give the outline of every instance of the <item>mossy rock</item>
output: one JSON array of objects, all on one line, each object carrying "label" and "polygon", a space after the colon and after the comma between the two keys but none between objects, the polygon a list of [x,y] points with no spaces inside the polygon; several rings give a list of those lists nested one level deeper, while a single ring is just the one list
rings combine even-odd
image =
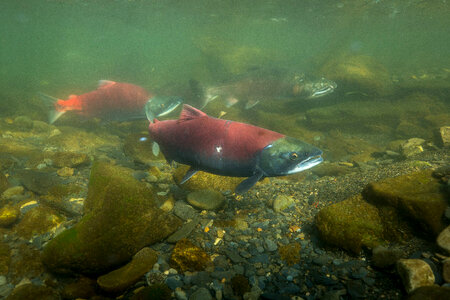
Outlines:
[{"label": "mossy rock", "polygon": [[370,248],[374,247],[385,242],[383,233],[384,231],[383,220],[375,206],[364,201],[361,195],[357,195],[343,201],[324,208],[316,215],[316,225],[323,240],[330,244],[349,250],[356,253],[360,252],[363,246]]},{"label": "mossy rock", "polygon": [[280,246],[278,250],[279,253],[282,260],[286,262],[289,266],[291,266],[300,262],[301,256],[300,257],[301,246],[299,243],[295,242],[289,244]]},{"label": "mossy rock", "polygon": [[28,210],[22,218],[20,222],[14,228],[16,233],[20,236],[26,239],[30,239],[35,235],[43,234],[60,225],[66,219],[53,210],[41,205]]},{"label": "mossy rock", "polygon": [[188,170],[190,166],[182,165],[175,170],[174,177],[176,183],[182,188],[189,191],[193,191],[211,189],[217,191],[234,191],[237,185],[242,182],[246,178],[234,177],[223,176],[215,175],[210,173],[199,171],[186,182],[183,184],[178,184],[182,179]]},{"label": "mossy rock", "polygon": [[366,199],[377,206],[390,206],[395,208],[398,212],[411,220],[412,224],[419,224],[421,228],[435,236],[444,229],[443,215],[448,204],[444,194],[441,189],[442,185],[437,178],[432,177],[432,170],[423,170],[421,171],[412,173],[392,178],[388,178],[377,182],[371,183],[364,189],[363,194]]},{"label": "mossy rock", "polygon": [[95,162],[92,167],[88,190],[88,194],[85,204],[85,214],[78,224],[62,233],[48,243],[43,252],[43,261],[50,270],[61,273],[74,272],[86,274],[97,274],[104,273],[129,261],[134,254],[145,246],[158,242],[172,233],[182,224],[181,220],[169,213],[165,213],[156,207],[154,201],[153,191],[132,177],[132,170],[112,165],[102,162]]},{"label": "mossy rock", "polygon": [[324,65],[321,70],[322,76],[337,82],[339,87],[346,91],[357,91],[362,93],[378,95],[387,95],[393,93],[393,84],[391,78],[391,76],[386,68],[372,57],[368,56],[360,55],[355,56],[351,55],[344,55],[335,57]]},{"label": "mossy rock", "polygon": [[88,156],[87,155],[83,153],[67,152],[58,152],[53,155],[52,160],[53,158],[53,164],[57,167],[61,168],[62,167],[75,167],[84,164],[88,163],[90,161]]},{"label": "mossy rock", "polygon": [[0,227],[7,227],[15,223],[17,219],[18,219],[20,215],[20,211],[19,207],[7,204],[0,209]]},{"label": "mossy rock", "polygon": [[6,177],[3,173],[0,172],[0,195],[9,187],[9,183]]},{"label": "mossy rock", "polygon": [[171,256],[170,263],[174,268],[183,272],[188,271],[201,271],[205,269],[211,262],[209,255],[202,249],[186,239],[181,239],[183,240],[178,241],[174,248]]},{"label": "mossy rock", "polygon": [[8,244],[1,242],[0,243],[0,275],[6,275],[8,274],[11,258],[11,250]]},{"label": "mossy rock", "polygon": [[13,292],[5,299],[12,300],[34,299],[51,300],[57,300],[61,299],[60,295],[56,291],[49,287],[45,286],[36,285],[29,283],[31,284],[25,284],[18,287],[13,290]]}]

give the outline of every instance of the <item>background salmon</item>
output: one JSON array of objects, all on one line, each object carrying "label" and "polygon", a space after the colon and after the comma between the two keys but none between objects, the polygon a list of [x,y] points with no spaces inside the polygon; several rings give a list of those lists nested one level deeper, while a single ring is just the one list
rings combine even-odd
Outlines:
[{"label": "background salmon", "polygon": [[53,123],[63,114],[68,111],[73,111],[78,114],[88,117],[98,117],[105,120],[119,120],[119,121],[142,118],[145,118],[144,106],[153,95],[141,87],[133,84],[103,80],[101,80],[97,89],[87,93],[79,95],[71,95],[68,100],[57,99],[41,93],[41,98],[50,107],[49,116],[49,123]]}]

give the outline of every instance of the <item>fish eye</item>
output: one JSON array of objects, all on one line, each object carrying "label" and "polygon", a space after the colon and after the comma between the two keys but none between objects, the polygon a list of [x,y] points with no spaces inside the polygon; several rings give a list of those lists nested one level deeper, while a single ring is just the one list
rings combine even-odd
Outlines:
[{"label": "fish eye", "polygon": [[296,160],[298,158],[298,154],[294,152],[290,153],[289,159],[290,158],[292,160]]}]

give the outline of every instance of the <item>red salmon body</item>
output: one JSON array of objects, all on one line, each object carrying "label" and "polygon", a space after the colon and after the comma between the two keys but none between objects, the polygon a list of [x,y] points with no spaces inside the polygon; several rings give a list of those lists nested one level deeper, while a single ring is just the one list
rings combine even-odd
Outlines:
[{"label": "red salmon body", "polygon": [[139,86],[127,83],[115,82],[107,82],[100,86],[97,90],[77,96],[77,98],[81,106],[80,114],[90,117],[104,117],[114,119],[124,119],[138,115],[143,116],[144,114],[143,108],[152,95],[143,88]]},{"label": "red salmon body", "polygon": [[149,126],[150,137],[158,143],[167,159],[194,166],[202,166],[203,170],[218,174],[232,176],[251,176],[253,171],[249,167],[253,162],[256,153],[275,140],[284,137],[282,134],[252,125],[215,118],[211,117],[192,107],[185,105],[179,120],[157,121]]},{"label": "red salmon body", "polygon": [[153,153],[157,155],[158,145],[168,161],[174,161],[192,166],[181,182],[182,184],[200,170],[220,175],[242,177],[248,177],[237,186],[236,193],[244,193],[260,180],[265,177],[282,176],[300,172],[316,165],[323,161],[321,150],[309,144],[273,131],[248,124],[210,117],[201,111],[186,104],[178,120],[171,120],[150,122],[149,129],[149,134],[155,143],[153,147]]}]

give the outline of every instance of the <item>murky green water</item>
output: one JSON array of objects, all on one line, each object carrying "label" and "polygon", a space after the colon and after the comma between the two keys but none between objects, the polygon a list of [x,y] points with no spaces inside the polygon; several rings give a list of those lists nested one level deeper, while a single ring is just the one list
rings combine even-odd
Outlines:
[{"label": "murky green water", "polygon": [[[151,90],[175,82],[181,84],[192,78],[219,80],[228,77],[230,69],[220,61],[220,56],[243,46],[242,54],[235,57],[241,60],[242,68],[233,71],[242,72],[247,67],[268,65],[284,66],[312,73],[330,57],[345,53],[370,55],[395,72],[450,66],[449,5],[446,1],[320,1],[211,1],[5,1],[0,4],[0,68],[1,108],[16,107],[16,102],[25,103],[38,91],[62,95],[83,92],[94,88],[97,80],[105,78],[140,84]],[[205,56],[205,49],[218,56]]]}]

